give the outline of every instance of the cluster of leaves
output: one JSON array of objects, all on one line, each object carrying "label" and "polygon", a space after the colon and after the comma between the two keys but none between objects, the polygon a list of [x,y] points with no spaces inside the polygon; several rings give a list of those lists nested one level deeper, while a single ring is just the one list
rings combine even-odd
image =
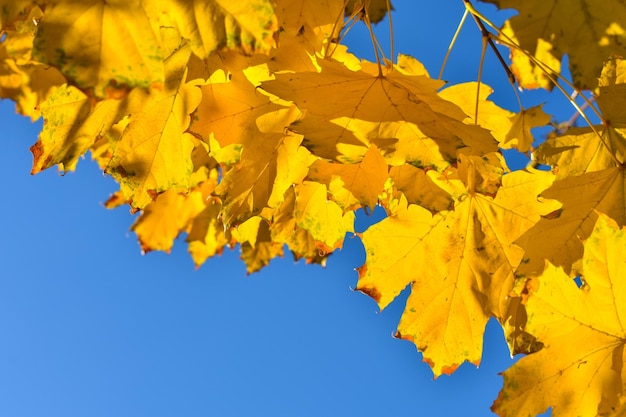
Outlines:
[{"label": "cluster of leaves", "polygon": [[[412,289],[396,336],[413,341],[436,376],[452,372],[465,361],[479,364],[485,325],[492,316],[501,322],[512,353],[528,354],[504,374],[504,387],[492,409],[502,416],[536,415],[553,406],[553,416],[622,415],[625,411],[623,354],[626,337],[626,286],[620,273],[626,265],[625,153],[626,87],[625,34],[626,6],[619,0],[565,2],[534,0],[521,5],[511,0],[489,0],[503,8],[518,6],[522,11],[488,36],[510,47],[513,73],[522,88],[559,86],[560,62],[568,54],[574,88],[592,90],[600,125],[558,130],[535,151],[531,129],[551,122],[539,106],[513,113],[487,100],[489,88],[475,83],[447,86],[429,76],[422,63],[400,54],[394,64],[382,58],[376,64],[355,58],[340,42],[345,28],[358,20],[369,26],[383,18],[391,6],[385,0],[245,0],[0,0],[0,97],[14,99],[21,114],[45,120],[42,133],[33,147],[33,174],[56,165],[63,171],[74,171],[79,158],[89,150],[104,172],[116,178],[121,189],[106,202],[109,208],[124,204],[141,213],[133,227],[144,251],[169,251],[178,235],[184,232],[195,265],[238,243],[249,273],[258,270],[287,249],[297,258],[321,264],[353,230],[355,210],[383,205],[389,216],[360,234],[368,257],[359,271],[358,288],[384,308],[408,285]],[[551,172],[530,167],[510,172],[500,150],[516,149],[553,168]],[[468,11],[489,26],[473,5],[466,1]]]}]

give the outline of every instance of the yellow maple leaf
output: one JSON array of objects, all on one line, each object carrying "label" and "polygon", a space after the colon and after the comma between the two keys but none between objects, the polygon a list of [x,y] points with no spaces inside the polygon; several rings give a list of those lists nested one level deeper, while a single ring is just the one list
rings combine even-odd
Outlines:
[{"label": "yellow maple leaf", "polygon": [[342,210],[335,202],[327,200],[327,189],[324,184],[308,181],[304,181],[296,188],[296,202],[294,212],[294,216],[297,226],[308,231],[315,240],[319,248],[325,252],[331,252],[342,247],[346,233],[354,232],[354,212],[348,212],[344,214]]},{"label": "yellow maple leaf", "polygon": [[33,47],[33,59],[57,67],[69,79],[84,90],[92,90],[97,97],[105,97],[109,94],[107,90],[123,89],[136,86],[147,88],[165,81],[163,64],[164,56],[159,38],[155,32],[145,9],[140,1],[117,0],[113,1],[97,0],[66,0],[66,1],[47,4],[44,17],[39,24]]},{"label": "yellow maple leaf", "polygon": [[491,409],[503,417],[536,415],[551,407],[553,417],[597,416],[610,414],[617,409],[625,392],[622,383],[624,342],[626,338],[626,330],[623,325],[626,321],[626,282],[623,278],[623,272],[626,267],[626,229],[619,229],[615,222],[600,213],[594,229],[585,243],[583,262],[583,284],[581,288],[559,268],[549,264],[530,293],[526,305],[528,320],[526,329],[544,343],[544,348],[538,352],[523,358],[504,373],[504,387]]},{"label": "yellow maple leaf", "polygon": [[[511,112],[498,106],[487,98],[493,91],[490,87],[484,84],[480,84],[478,108],[476,105],[476,92],[479,84],[475,82],[469,82],[448,87],[439,93],[443,97],[459,105],[469,117],[467,123],[475,123],[489,130],[500,144],[500,148],[507,149],[515,148],[522,152],[527,152],[535,139],[531,132],[532,128],[547,125],[550,121],[550,116],[543,112],[542,105],[535,106],[529,109],[523,109],[518,113]],[[476,111],[478,111],[478,119],[474,120]]]},{"label": "yellow maple leaf", "polygon": [[594,127],[576,128],[569,129],[566,134],[550,138],[535,151],[535,155],[538,161],[551,166],[559,178],[602,170],[623,164],[626,160],[626,60],[614,57],[605,61],[600,79],[599,77],[597,102],[602,112],[603,124]]},{"label": "yellow maple leaf", "polygon": [[230,242],[230,233],[224,226],[219,218],[221,210],[221,203],[216,199],[210,199],[207,204],[204,210],[195,217],[186,240],[188,244],[188,250],[197,268],[201,265],[209,258],[222,252],[223,247]]},{"label": "yellow maple leaf", "polygon": [[270,228],[271,238],[273,242],[284,243],[288,246],[296,260],[303,258],[309,263],[316,263],[324,265],[326,259],[330,253],[319,249],[314,238],[308,231],[297,226],[294,214],[296,206],[296,198],[295,187],[290,187],[285,193],[283,202],[273,212]]},{"label": "yellow maple leaf", "polygon": [[[308,179],[326,184],[334,196],[334,200],[345,210],[352,210],[364,205],[373,209],[378,202],[378,196],[382,190],[388,177],[388,166],[377,147],[373,144],[368,150],[362,160],[356,164],[342,164],[325,161],[320,159],[313,163],[309,169]],[[339,178],[341,181],[340,190],[334,189],[330,185],[333,178]]]},{"label": "yellow maple leaf", "polygon": [[542,202],[535,199],[527,202],[522,196],[537,195],[551,184],[553,176],[547,173],[518,171],[504,176],[504,182],[495,199],[479,194],[471,195],[456,204],[454,211],[433,214],[413,204],[364,231],[362,239],[366,250],[366,264],[359,269],[358,289],[371,295],[382,309],[408,285],[413,286],[398,328],[398,336],[414,342],[432,368],[435,376],[452,372],[465,360],[478,364],[481,357],[484,328],[490,316],[503,318],[507,309],[507,297],[513,286],[515,270],[522,259],[523,251],[512,242],[536,223],[541,215],[553,210],[560,205],[554,201]]},{"label": "yellow maple leaf", "polygon": [[[31,56],[34,35],[37,31],[37,23],[44,14],[39,7],[26,8],[23,15],[12,25],[12,30],[4,29],[3,39],[0,43],[0,97],[15,100],[18,113],[29,116],[34,121],[40,117],[40,104],[59,86],[66,82],[65,77],[56,69],[32,60]],[[12,5],[3,11],[10,13]]]},{"label": "yellow maple leaf", "polygon": [[250,217],[250,218],[232,230],[232,235],[235,240],[241,244],[241,258],[246,265],[248,274],[255,272],[268,264],[270,260],[278,256],[283,257],[283,242],[272,242],[268,221],[258,216]]},{"label": "yellow maple leaf", "polygon": [[171,188],[162,193],[151,203],[146,206],[141,215],[136,221],[131,228],[137,235],[144,253],[154,250],[169,252],[177,235],[188,228],[193,218],[199,214],[205,207],[201,192],[192,192],[187,195],[178,193]]},{"label": "yellow maple leaf", "polygon": [[298,38],[297,44],[303,47],[303,40],[308,50],[311,46],[315,49],[321,49],[325,40],[337,38],[343,26],[343,16],[342,3],[334,0],[321,0],[313,2],[308,0],[276,0],[276,13],[281,29],[285,31],[280,34],[280,50],[285,44],[285,40],[290,39],[289,43]]},{"label": "yellow maple leaf", "polygon": [[189,58],[190,51],[187,46],[177,51],[165,61],[167,77],[165,87],[161,90],[134,89],[127,97],[130,116],[120,139],[114,146],[111,158],[106,170],[119,182],[125,197],[133,206],[140,209],[146,206],[156,194],[170,188],[185,192],[190,188],[189,180],[193,170],[191,155],[194,144],[192,135],[185,132],[190,122],[190,114],[197,108],[202,95],[197,85],[198,81],[186,82],[185,65]]},{"label": "yellow maple leaf", "polygon": [[[362,69],[356,72],[336,61],[320,60],[321,72],[309,72],[277,74],[276,79],[262,83],[263,89],[284,99],[292,101],[306,112],[306,116],[291,127],[307,138],[305,145],[316,155],[330,159],[336,159],[342,146],[362,147],[361,155],[354,153],[348,155],[348,160],[355,157],[360,160],[370,142],[369,138],[387,138],[395,142],[402,139],[419,141],[423,138],[430,138],[446,159],[455,159],[457,148],[469,146],[476,155],[496,150],[496,143],[489,132],[479,127],[464,124],[465,114],[459,107],[437,95],[437,90],[443,83],[423,75],[407,75],[395,70],[385,75],[378,74],[378,66],[362,64]],[[407,124],[414,126],[403,134],[397,132]],[[333,96],[341,96],[341,100],[327,100]],[[383,145],[375,143],[382,151]],[[422,146],[432,147],[430,143]]]},{"label": "yellow maple leaf", "polygon": [[[596,220],[595,210],[605,213],[622,225],[626,223],[626,188],[625,173],[622,168],[617,167],[566,178],[555,182],[553,186],[542,194],[543,198],[555,199],[562,203],[562,208],[544,218],[533,228],[529,230],[515,242],[526,250],[524,263],[520,268],[519,274],[533,275],[540,273],[543,268],[545,258],[553,264],[561,267],[568,273],[576,273],[579,268],[577,264],[583,254],[581,240],[588,237]],[[560,242],[557,246],[553,242]]]},{"label": "yellow maple leaf", "polygon": [[[567,2],[533,0],[522,3],[515,0],[485,0],[496,4],[501,8],[516,8],[520,13],[509,19],[503,29],[504,33],[518,42],[522,49],[526,50],[538,60],[548,65],[556,73],[560,73],[560,61],[566,53],[569,59],[571,75],[575,85],[583,90],[595,88],[597,78],[601,71],[601,63],[612,54],[626,56],[626,29],[623,23],[626,19],[626,5],[620,0],[607,0],[600,2],[589,0],[578,0]],[[513,69],[521,86],[527,88],[551,88],[551,82],[522,52],[512,50]]]},{"label": "yellow maple leaf", "polygon": [[41,110],[44,120],[44,126],[37,142],[31,148],[34,158],[31,174],[35,174],[54,165],[58,165],[63,171],[73,171],[79,158],[100,138],[106,134],[112,127],[116,123],[124,117],[125,105],[124,100],[108,99],[95,103],[79,90],[71,86],[64,85],[54,91],[42,105]]},{"label": "yellow maple leaf", "polygon": [[225,0],[216,0],[202,1],[196,0],[183,2],[174,0],[152,0],[149,4],[157,10],[151,10],[151,14],[156,15],[160,12],[168,14],[178,29],[183,38],[187,39],[194,54],[203,59],[207,58],[215,51],[222,48],[241,49],[246,55],[260,52],[267,53],[274,44],[273,36],[278,27],[272,4],[269,0],[251,0],[244,2]]},{"label": "yellow maple leaf", "polygon": [[390,168],[389,175],[393,182],[395,187],[404,194],[409,204],[417,204],[433,212],[449,210],[453,208],[453,200],[451,195],[439,187],[424,170],[410,165],[406,164],[401,166]]},{"label": "yellow maple leaf", "polygon": [[258,134],[256,139],[244,147],[240,161],[231,169],[226,172],[223,179],[215,191],[223,200],[223,220],[225,224],[238,223],[245,220],[251,216],[259,214],[264,207],[275,207],[282,201],[285,191],[293,184],[301,182],[307,174],[307,169],[314,159],[306,149],[300,146],[303,137],[296,135],[284,135],[280,133]]}]

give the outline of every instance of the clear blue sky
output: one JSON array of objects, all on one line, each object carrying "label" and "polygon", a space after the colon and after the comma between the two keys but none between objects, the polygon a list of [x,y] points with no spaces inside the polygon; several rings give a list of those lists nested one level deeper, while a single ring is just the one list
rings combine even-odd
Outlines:
[{"label": "clear blue sky", "polygon": [[[344,250],[331,256],[325,269],[293,262],[290,257],[275,260],[261,272],[247,278],[237,251],[227,252],[195,271],[183,241],[178,243],[171,254],[151,253],[142,257],[134,234],[128,231],[134,219],[125,208],[109,211],[101,205],[116,188],[112,180],[102,175],[88,157],[81,161],[76,172],[62,177],[53,169],[30,177],[31,156],[27,148],[36,141],[40,126],[13,114],[13,103],[0,102],[0,122],[4,156],[0,171],[3,182],[0,219],[0,417],[197,416],[243,417],[374,416],[493,416],[489,408],[502,383],[498,373],[511,364],[500,330],[491,322],[487,329],[485,357],[479,370],[466,363],[455,375],[432,381],[432,374],[412,344],[392,338],[407,294],[380,314],[373,300],[350,289],[356,285],[356,268],[364,262],[364,252],[357,238],[347,240]],[[440,63],[463,9],[461,0],[433,2],[395,1],[396,52],[408,53],[425,62],[432,74],[437,75]],[[455,82],[475,79],[480,55],[480,36],[470,20],[460,45],[455,49],[444,78]],[[497,89],[496,101],[515,110],[514,98],[503,74],[488,55],[486,80]],[[369,41],[361,31],[349,38],[358,55],[371,57]],[[528,106],[536,104],[539,96],[530,96]],[[385,22],[380,27],[384,43]]]}]

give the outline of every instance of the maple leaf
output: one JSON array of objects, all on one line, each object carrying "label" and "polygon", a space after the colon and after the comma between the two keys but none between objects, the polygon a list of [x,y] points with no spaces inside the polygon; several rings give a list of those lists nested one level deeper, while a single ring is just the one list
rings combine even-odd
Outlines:
[{"label": "maple leaf", "polygon": [[232,235],[241,245],[241,258],[246,265],[248,274],[255,272],[268,264],[270,260],[278,256],[283,256],[283,243],[272,242],[269,226],[266,220],[258,216],[250,217],[250,218],[232,231]]},{"label": "maple leaf", "polygon": [[[514,0],[484,0],[496,4],[500,8],[516,8],[520,14],[509,19],[503,27],[503,32],[518,42],[522,49],[527,51],[539,61],[548,65],[556,74],[560,72],[560,61],[566,53],[570,64],[570,70],[574,84],[581,89],[590,89],[595,87],[597,78],[602,69],[601,62],[611,55],[626,55],[626,34],[622,22],[626,21],[626,4],[620,0],[607,0],[600,3],[590,0],[577,0],[573,2],[554,2],[539,0],[528,1],[521,4]],[[551,88],[552,84],[548,77],[520,51],[512,50],[511,57],[513,63],[512,68],[521,86],[525,88]]]},{"label": "maple leaf", "polygon": [[[321,72],[310,72],[278,74],[275,80],[262,83],[263,89],[284,99],[290,100],[307,112],[305,117],[292,126],[293,130],[304,135],[307,140],[305,144],[314,154],[333,160],[341,153],[349,154],[345,161],[362,158],[369,141],[369,137],[417,142],[428,148],[433,145],[421,143],[420,139],[426,137],[434,141],[440,153],[447,159],[455,159],[457,148],[469,146],[475,154],[480,154],[496,150],[496,143],[488,132],[480,127],[462,124],[466,114],[454,104],[439,97],[436,91],[443,83],[421,75],[406,75],[394,70],[385,76],[379,75],[377,66],[365,66],[359,71],[352,71],[340,62],[323,60],[319,62]],[[363,149],[360,154],[345,150],[344,147],[355,147]],[[341,101],[329,101],[327,97],[336,95],[343,97]],[[401,127],[412,125],[401,133]]]},{"label": "maple leaf", "polygon": [[135,89],[127,97],[130,116],[128,124],[114,148],[107,170],[120,184],[125,197],[135,207],[141,209],[151,201],[156,193],[172,188],[182,191],[187,191],[192,170],[191,152],[194,147],[191,134],[185,133],[190,121],[190,115],[200,103],[201,93],[196,81],[186,82],[185,64],[188,60],[190,52],[189,48],[181,48],[165,61],[168,76],[163,90],[149,90]]},{"label": "maple leaf", "polygon": [[296,188],[296,199],[294,213],[295,222],[298,227],[308,231],[315,240],[318,247],[325,252],[331,252],[342,247],[345,234],[354,232],[354,212],[348,212],[344,214],[340,207],[336,203],[327,200],[327,189],[324,184],[308,181],[304,181]]},{"label": "maple leaf", "polygon": [[[320,159],[313,163],[309,169],[308,179],[326,184],[334,199],[345,211],[363,206],[373,209],[378,201],[378,195],[383,189],[385,182],[388,177],[388,166],[377,147],[373,144],[363,157],[362,161],[356,164],[341,164],[325,161]],[[342,184],[337,184],[337,180]]]},{"label": "maple leaf", "polygon": [[[459,105],[469,117],[467,123],[475,123],[491,131],[494,137],[499,143],[501,148],[506,149],[514,148],[522,152],[527,152],[535,139],[531,132],[532,128],[543,126],[550,122],[550,116],[543,112],[541,105],[527,109],[523,109],[518,113],[511,112],[498,106],[487,98],[493,91],[488,85],[480,84],[478,108],[476,104],[476,93],[479,83],[471,82],[451,86],[440,92],[440,96]],[[474,120],[476,110],[478,110],[478,119]]]},{"label": "maple leaf", "polygon": [[585,243],[583,262],[583,284],[582,289],[558,267],[548,264],[543,274],[529,283],[531,290],[526,303],[528,318],[526,329],[544,343],[544,348],[538,352],[523,358],[504,373],[504,387],[491,408],[502,417],[536,415],[551,407],[553,417],[588,415],[607,415],[620,406],[620,397],[624,395],[622,381],[624,345],[626,338],[626,330],[623,325],[626,321],[626,304],[623,271],[626,266],[626,229],[619,229],[614,221],[600,213],[594,229]]},{"label": "maple leaf", "polygon": [[215,191],[224,200],[223,215],[224,224],[238,223],[253,215],[259,214],[264,207],[275,207],[280,203],[286,190],[293,184],[301,182],[307,174],[307,169],[312,161],[310,153],[300,145],[303,138],[297,135],[288,136],[278,133],[261,135],[243,149],[240,162],[225,174],[223,179]]},{"label": "maple leaf", "polygon": [[146,11],[139,1],[69,0],[47,5],[44,17],[39,23],[33,49],[33,59],[39,62],[55,66],[70,80],[83,89],[93,89],[94,94],[99,97],[107,97],[107,89],[129,88],[137,86],[146,88],[165,81],[163,65],[164,56],[158,36],[155,32]]},{"label": "maple leaf", "polygon": [[44,126],[37,143],[30,148],[34,158],[31,174],[35,174],[54,165],[58,165],[63,171],[73,171],[79,158],[101,137],[111,129],[113,125],[123,118],[125,109],[125,104],[122,100],[110,99],[95,103],[79,90],[70,86],[64,85],[54,91],[42,105],[41,110],[44,120]]},{"label": "maple leaf", "polygon": [[246,2],[240,2],[225,0],[194,1],[166,0],[153,1],[151,5],[159,10],[151,13],[157,16],[159,12],[168,14],[174,23],[183,38],[187,39],[194,54],[201,58],[207,58],[215,51],[222,48],[241,49],[244,53],[249,54],[260,52],[267,53],[274,44],[273,35],[278,28],[272,5],[269,0],[250,0]]},{"label": "maple leaf", "polygon": [[[519,273],[529,275],[540,273],[545,259],[569,272],[578,270],[577,261],[582,257],[582,245],[579,241],[588,237],[596,220],[595,211],[600,211],[610,216],[621,225],[626,224],[626,190],[625,173],[622,168],[610,168],[604,170],[566,178],[555,182],[551,188],[542,193],[542,197],[560,201],[563,205],[561,209],[541,219],[534,228],[530,229],[515,242],[526,250],[525,263],[520,268]],[[556,246],[553,242],[561,242]]]},{"label": "maple leaf", "polygon": [[154,250],[161,250],[169,253],[175,239],[180,232],[188,228],[193,218],[197,216],[205,207],[201,192],[193,192],[188,195],[180,194],[173,189],[169,189],[162,193],[151,203],[145,207],[142,214],[133,225],[131,229],[137,234],[144,253]]},{"label": "maple leaf", "polygon": [[614,58],[605,61],[601,76],[598,82],[599,93],[597,99],[598,104],[602,112],[603,124],[592,127],[568,129],[567,134],[550,138],[538,148],[535,154],[539,162],[552,166],[555,173],[561,178],[573,175],[578,175],[588,172],[598,171],[624,164],[626,157],[626,60]]},{"label": "maple leaf", "polygon": [[[536,275],[543,267],[543,258],[548,259],[552,264],[563,267],[567,273],[578,270],[577,262],[582,257],[582,246],[579,239],[586,239],[591,232],[596,219],[595,210],[605,213],[622,225],[626,223],[626,198],[624,160],[626,153],[625,131],[626,113],[623,107],[613,104],[622,102],[626,85],[626,61],[615,58],[606,61],[599,83],[598,103],[603,112],[604,124],[595,126],[595,132],[590,128],[571,128],[566,135],[549,138],[535,153],[539,162],[550,164],[559,181],[543,194],[547,198],[557,199],[563,203],[563,209],[550,219],[544,219],[517,242],[527,250],[528,261],[519,272]],[[557,238],[561,245],[548,244]]]},{"label": "maple leaf", "polygon": [[330,253],[322,250],[318,247],[314,238],[308,230],[298,227],[294,215],[296,207],[296,196],[295,187],[290,187],[285,193],[283,202],[272,212],[272,219],[270,227],[271,239],[273,242],[286,243],[296,260],[303,258],[309,263],[316,263],[324,265],[326,259]]},{"label": "maple leaf", "polygon": [[[39,7],[26,8],[23,15],[12,25],[12,30],[4,29],[4,40],[0,42],[0,97],[15,100],[17,111],[21,114],[30,116],[32,121],[38,119],[40,115],[40,104],[59,86],[66,82],[65,77],[57,70],[37,62],[32,61],[31,56],[34,35],[37,31],[37,21],[44,15]],[[4,10],[10,13],[10,5]]]},{"label": "maple leaf", "polygon": [[523,251],[513,244],[514,236],[520,236],[537,222],[542,214],[548,213],[558,206],[557,202],[521,201],[520,195],[537,195],[551,184],[553,176],[547,173],[518,171],[504,176],[504,182],[495,199],[476,193],[455,204],[454,211],[433,214],[413,204],[366,230],[361,237],[366,250],[366,264],[359,269],[358,289],[372,296],[383,310],[409,283],[413,286],[398,328],[398,336],[414,342],[432,368],[435,375],[452,372],[466,360],[478,364],[481,357],[484,328],[490,316],[503,318],[506,310],[506,299],[513,286],[515,270],[522,259]]},{"label": "maple leaf", "polygon": [[392,167],[389,172],[389,176],[393,181],[395,187],[404,194],[409,204],[417,204],[427,209],[432,212],[436,212],[450,210],[453,206],[453,200],[452,196],[437,185],[425,170],[406,164],[398,167]]}]

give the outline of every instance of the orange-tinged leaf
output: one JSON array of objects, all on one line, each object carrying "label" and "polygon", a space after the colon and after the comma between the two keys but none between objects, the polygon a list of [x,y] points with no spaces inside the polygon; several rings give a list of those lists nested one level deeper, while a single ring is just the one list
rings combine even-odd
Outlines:
[{"label": "orange-tinged leaf", "polygon": [[[560,73],[560,61],[566,53],[568,55],[573,82],[578,88],[589,89],[594,88],[604,60],[612,54],[626,56],[626,33],[623,23],[626,19],[626,5],[620,0],[609,0],[598,2],[591,0],[578,0],[567,2],[560,2],[533,0],[521,3],[515,0],[486,0],[503,8],[516,8],[520,13],[508,20],[503,30],[508,36],[516,39],[520,46],[540,61],[550,66],[556,73]],[[550,81],[520,51],[512,51],[513,67],[521,86],[527,88],[550,88]]]},{"label": "orange-tinged leaf", "polygon": [[378,196],[382,191],[388,176],[388,165],[376,146],[372,144],[359,164],[343,164],[328,162],[320,159],[311,165],[308,175],[308,179],[330,185],[333,178],[338,177],[342,181],[341,189],[347,191],[341,195],[334,193],[330,187],[336,202],[345,210],[349,210],[364,206],[373,209],[378,201]]},{"label": "orange-tinged leaf", "polygon": [[44,118],[44,126],[37,143],[30,148],[34,158],[33,167],[30,173],[35,174],[54,165],[58,165],[63,171],[73,171],[79,158],[116,123],[124,116],[125,104],[122,100],[109,99],[95,103],[86,96],[79,90],[71,86],[63,85],[54,91],[41,106],[41,111]]},{"label": "orange-tinged leaf", "polygon": [[201,93],[195,82],[186,83],[184,68],[190,53],[189,48],[181,48],[166,61],[167,79],[164,90],[150,90],[134,89],[127,98],[130,117],[119,141],[115,146],[107,170],[120,184],[125,197],[131,202],[132,206],[140,209],[146,206],[152,199],[154,194],[171,188],[181,191],[187,191],[193,168],[191,153],[194,147],[193,136],[185,132],[189,125],[190,115],[200,103]]},{"label": "orange-tinged leaf", "polygon": [[573,417],[583,415],[608,415],[620,406],[621,398],[625,394],[622,382],[624,346],[626,338],[626,282],[623,278],[623,272],[626,265],[626,229],[619,229],[615,222],[600,213],[594,229],[585,243],[583,262],[583,287],[579,288],[561,269],[548,264],[539,281],[538,289],[530,293],[526,306],[528,318],[526,329],[544,343],[545,347],[538,352],[523,358],[504,373],[504,387],[491,409],[503,417],[536,415],[551,407],[553,417]]},{"label": "orange-tinged leaf", "polygon": [[296,188],[296,204],[294,214],[297,226],[308,231],[316,241],[321,250],[329,252],[342,247],[344,238],[347,233],[354,232],[354,212],[343,213],[342,209],[334,202],[327,199],[327,189],[325,185],[314,182],[305,181]]},{"label": "orange-tinged leaf", "polygon": [[159,195],[156,200],[146,206],[140,216],[131,228],[137,235],[144,253],[154,250],[169,252],[175,239],[179,233],[188,229],[193,218],[199,214],[205,207],[204,201],[200,192],[192,192],[187,195],[179,193],[171,189]]},{"label": "orange-tinged leaf", "polygon": [[94,94],[99,97],[107,97],[107,89],[138,87],[146,88],[164,82],[163,55],[160,42],[150,22],[150,18],[139,0],[67,0],[66,1],[47,4],[44,17],[39,24],[33,50],[33,59],[57,67],[70,80],[82,89],[93,89]]}]

